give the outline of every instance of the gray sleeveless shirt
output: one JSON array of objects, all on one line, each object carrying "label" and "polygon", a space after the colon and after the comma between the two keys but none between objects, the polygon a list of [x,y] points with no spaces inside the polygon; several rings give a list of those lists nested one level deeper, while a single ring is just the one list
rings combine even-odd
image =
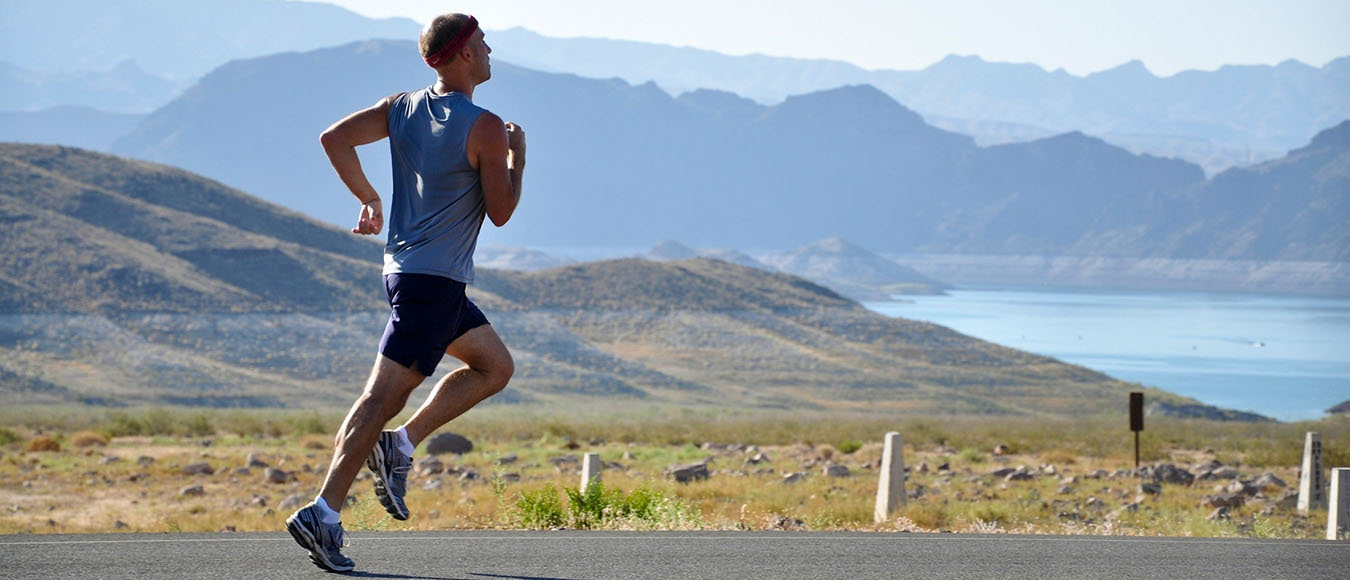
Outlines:
[{"label": "gray sleeveless shirt", "polygon": [[398,96],[390,105],[387,119],[393,172],[392,200],[386,216],[388,239],[384,253],[384,274],[411,273],[438,275],[468,284],[474,279],[473,254],[486,210],[478,171],[468,161],[466,147],[469,132],[484,109],[475,105],[462,93],[436,94],[426,88]]}]

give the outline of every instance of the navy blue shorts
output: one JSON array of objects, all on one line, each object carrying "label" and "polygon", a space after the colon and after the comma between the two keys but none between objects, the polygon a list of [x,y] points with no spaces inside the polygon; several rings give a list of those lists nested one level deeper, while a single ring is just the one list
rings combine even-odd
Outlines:
[{"label": "navy blue shorts", "polygon": [[464,283],[436,275],[403,273],[384,275],[386,291],[391,308],[390,317],[379,346],[379,352],[395,362],[413,369],[426,376],[433,374],[447,348],[453,341],[474,328],[488,324],[486,317],[466,296]]}]

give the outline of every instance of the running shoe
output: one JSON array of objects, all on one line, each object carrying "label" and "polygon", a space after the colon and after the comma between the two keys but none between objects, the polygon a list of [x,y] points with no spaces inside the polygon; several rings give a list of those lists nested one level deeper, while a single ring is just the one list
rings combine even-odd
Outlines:
[{"label": "running shoe", "polygon": [[340,549],[348,546],[346,535],[341,523],[331,524],[323,523],[317,506],[312,502],[290,516],[286,521],[287,529],[299,545],[309,551],[311,561],[317,566],[323,569],[336,572],[346,572],[354,569],[354,561],[341,553]]},{"label": "running shoe", "polygon": [[398,520],[406,520],[409,516],[409,511],[404,501],[408,473],[412,466],[412,458],[399,450],[397,433],[393,431],[383,431],[367,462],[367,466],[374,474],[374,490],[381,504],[392,517]]}]

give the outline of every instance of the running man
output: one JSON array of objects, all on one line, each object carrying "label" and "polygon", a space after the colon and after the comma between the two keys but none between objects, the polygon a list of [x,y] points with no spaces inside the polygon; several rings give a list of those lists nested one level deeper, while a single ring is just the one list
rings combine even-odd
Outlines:
[{"label": "running man", "polygon": [[[458,13],[438,16],[420,32],[419,51],[438,77],[431,87],[390,96],[333,124],[319,139],[339,177],[362,204],[354,234],[373,235],[382,231],[385,219],[381,199],[364,174],[355,147],[389,138],[393,167],[393,183],[383,275],[391,312],[369,380],[336,435],[334,455],[318,498],[286,519],[287,529],[319,567],[333,571],[352,571],[354,562],[340,552],[345,540],[339,512],[363,463],[374,472],[375,491],[382,505],[397,520],[410,516],[403,499],[413,448],[433,431],[504,388],[514,371],[512,356],[477,307],[464,294],[474,275],[472,257],[485,214],[499,228],[511,218],[520,196],[526,149],[524,131],[471,102],[475,87],[490,78],[489,48],[475,18]],[[411,392],[433,373],[444,353],[465,364],[442,379],[414,416],[395,430],[381,430],[404,408]]]}]

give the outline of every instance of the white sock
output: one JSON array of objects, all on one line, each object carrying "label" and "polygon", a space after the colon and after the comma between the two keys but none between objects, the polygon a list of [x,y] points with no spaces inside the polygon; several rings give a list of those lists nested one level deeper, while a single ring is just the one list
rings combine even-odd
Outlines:
[{"label": "white sock", "polygon": [[340,522],[340,514],[331,508],[327,502],[321,496],[316,498],[315,503],[319,510],[321,515],[321,522],[328,524],[335,524]]},{"label": "white sock", "polygon": [[398,435],[398,444],[399,450],[410,458],[415,450],[415,446],[411,442],[405,427],[401,426],[394,432]]}]

